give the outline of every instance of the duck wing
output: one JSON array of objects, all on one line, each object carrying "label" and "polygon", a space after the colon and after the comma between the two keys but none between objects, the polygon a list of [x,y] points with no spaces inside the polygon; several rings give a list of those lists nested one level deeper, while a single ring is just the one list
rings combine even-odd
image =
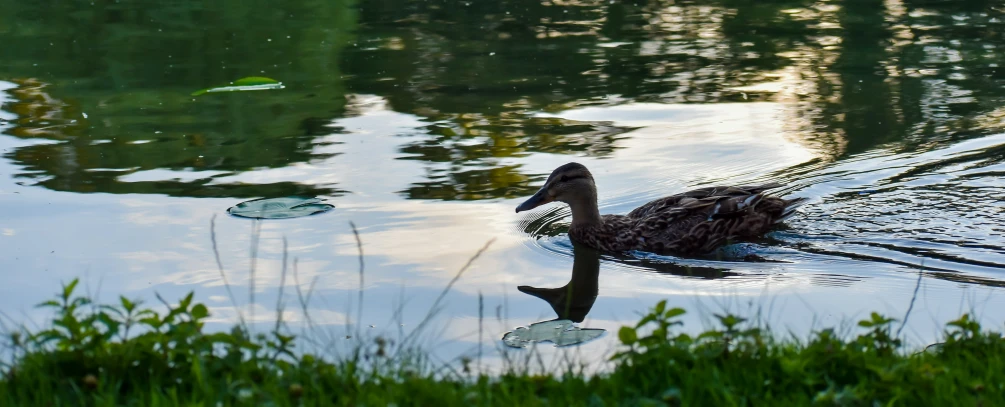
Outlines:
[{"label": "duck wing", "polygon": [[792,215],[796,207],[805,202],[805,198],[783,199],[762,194],[765,190],[781,186],[777,184],[738,187],[714,187],[695,190],[651,202],[633,211],[635,226],[638,235],[651,252],[701,253],[709,251],[731,239],[755,237],[767,232],[773,224],[777,223]]},{"label": "duck wing", "polygon": [[627,216],[634,219],[640,219],[650,217],[660,213],[674,211],[674,218],[687,214],[695,214],[706,211],[715,212],[707,214],[709,217],[716,215],[725,215],[739,211],[756,203],[763,197],[761,193],[766,190],[781,187],[783,184],[773,183],[759,185],[741,186],[721,186],[701,188],[677,194],[651,201],[631,211]]}]

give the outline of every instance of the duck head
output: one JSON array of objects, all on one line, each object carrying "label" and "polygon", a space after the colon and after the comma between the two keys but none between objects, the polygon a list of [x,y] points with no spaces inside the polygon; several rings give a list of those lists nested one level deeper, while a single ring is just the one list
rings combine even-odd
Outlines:
[{"label": "duck head", "polygon": [[571,162],[557,168],[553,171],[539,191],[516,208],[517,213],[533,209],[537,207],[554,201],[563,202],[573,207],[574,212],[577,207],[596,207],[597,192],[593,177],[587,168],[579,163]]}]

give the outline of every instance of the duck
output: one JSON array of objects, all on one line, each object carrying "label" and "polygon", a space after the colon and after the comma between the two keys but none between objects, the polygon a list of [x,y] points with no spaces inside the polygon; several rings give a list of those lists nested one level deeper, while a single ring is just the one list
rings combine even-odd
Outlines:
[{"label": "duck", "polygon": [[767,190],[783,187],[780,183],[740,186],[715,186],[696,189],[657,199],[636,208],[625,215],[615,214],[599,214],[597,189],[593,176],[584,165],[572,161],[555,169],[536,193],[515,208],[518,214],[552,202],[563,202],[571,208],[572,218],[568,233],[571,240],[600,251],[621,253],[633,251],[641,251],[664,255],[693,255],[708,254],[728,242],[757,238],[796,213],[795,209],[806,202],[806,198],[785,199],[763,194]]}]

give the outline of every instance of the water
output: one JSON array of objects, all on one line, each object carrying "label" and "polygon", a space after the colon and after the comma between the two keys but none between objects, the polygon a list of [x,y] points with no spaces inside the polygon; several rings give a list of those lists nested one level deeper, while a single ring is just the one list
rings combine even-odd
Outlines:
[{"label": "water", "polygon": [[[369,335],[412,330],[474,252],[496,239],[444,296],[427,339],[445,359],[480,350],[487,364],[499,360],[503,333],[560,317],[551,303],[519,291],[516,287],[558,288],[599,267],[596,295],[572,301],[583,317],[576,327],[609,330],[607,335],[572,348],[588,359],[601,359],[617,339],[612,333],[662,298],[690,310],[686,327],[697,330],[722,308],[755,316],[794,332],[850,323],[876,310],[900,318],[914,304],[905,332],[912,344],[930,343],[946,321],[973,308],[988,325],[1001,326],[1005,304],[1000,289],[1005,283],[1005,125],[1005,11],[995,2],[848,1],[696,2],[403,2],[290,1],[262,6],[249,1],[3,2],[0,57],[0,270],[0,308],[11,321],[40,321],[46,315],[33,307],[75,276],[104,301],[121,294],[155,303],[153,292],[175,299],[194,289],[222,327],[237,317],[214,260],[209,224],[215,215],[220,258],[246,316],[267,326],[274,318],[280,284],[315,288],[309,309],[314,323],[338,333],[358,314],[358,251],[349,221],[358,226],[365,262],[362,325]],[[575,159],[596,174],[602,212],[624,213],[649,200],[689,188],[724,183],[785,182],[784,195],[810,197],[801,214],[761,240],[727,248],[713,257],[681,258],[640,253],[582,260],[564,233],[568,210],[554,205],[516,216],[512,208],[536,190],[553,168]],[[226,209],[247,199],[292,195],[320,196],[336,208],[319,216],[263,222],[252,275],[252,221],[226,215]],[[190,96],[196,90],[220,86],[249,75],[282,80],[285,89]],[[295,325],[306,322],[288,290],[286,319]],[[296,258],[297,279],[281,274],[285,237],[290,267]],[[347,344],[355,339],[331,334],[330,341]],[[244,306],[254,290],[254,311]]]}]

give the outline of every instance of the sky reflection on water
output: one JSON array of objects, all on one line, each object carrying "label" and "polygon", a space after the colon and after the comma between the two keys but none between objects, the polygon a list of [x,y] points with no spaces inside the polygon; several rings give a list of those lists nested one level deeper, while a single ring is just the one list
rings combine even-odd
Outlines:
[{"label": "sky reflection on water", "polygon": [[[240,303],[248,297],[252,222],[225,216],[225,209],[250,198],[298,195],[327,197],[335,210],[315,217],[263,222],[255,276],[256,322],[274,319],[285,236],[303,290],[317,278],[310,312],[314,321],[339,332],[356,312],[357,251],[349,220],[358,225],[366,261],[363,326],[375,333],[413,327],[468,258],[492,238],[492,245],[452,288],[433,331],[445,359],[482,344],[489,362],[502,358],[493,350],[504,331],[557,317],[547,303],[517,290],[517,286],[560,287],[569,282],[574,250],[564,233],[569,211],[556,205],[515,216],[512,209],[558,165],[578,160],[596,175],[602,212],[622,213],[659,196],[716,183],[787,182],[782,194],[812,198],[801,214],[762,240],[729,248],[715,257],[603,256],[596,299],[580,326],[613,331],[662,298],[688,309],[686,329],[700,329],[711,311],[728,308],[798,332],[852,321],[876,310],[900,318],[911,302],[920,269],[923,277],[908,329],[910,342],[927,343],[944,323],[973,305],[994,326],[1003,319],[999,289],[1005,282],[1005,205],[1002,201],[1005,116],[1001,10],[984,3],[931,5],[912,1],[743,3],[712,1],[691,4],[505,1],[459,8],[438,1],[353,4],[304,0],[283,3],[276,15],[254,13],[245,2],[103,5],[40,10],[33,2],[0,1],[0,11],[18,23],[1,31],[0,92],[0,270],[0,307],[15,320],[43,318],[32,305],[54,294],[59,282],[78,276],[105,300],[120,294],[152,300],[154,291],[173,299],[194,288],[222,326],[235,318],[215,262],[209,236],[213,216],[223,263]],[[190,97],[192,91],[250,75],[272,75],[288,86],[282,90]],[[574,351],[599,361],[617,337],[608,334]],[[289,305],[286,320],[303,325],[301,311]]]}]

